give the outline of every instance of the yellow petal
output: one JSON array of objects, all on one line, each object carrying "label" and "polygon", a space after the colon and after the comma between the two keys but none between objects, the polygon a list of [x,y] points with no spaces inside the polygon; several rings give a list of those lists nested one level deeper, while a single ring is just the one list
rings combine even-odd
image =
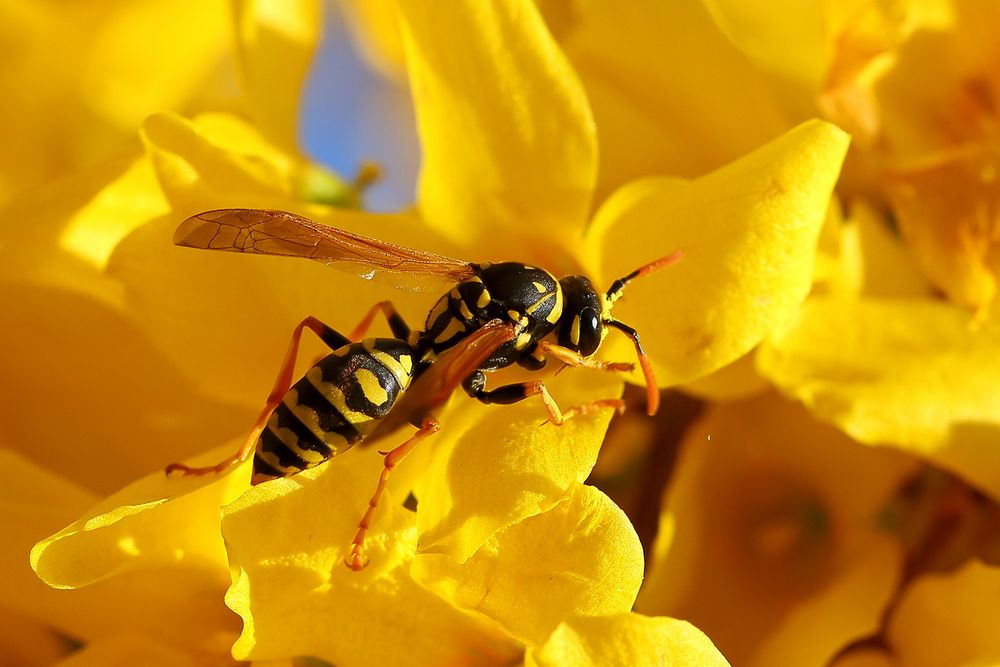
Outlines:
[{"label": "yellow petal", "polygon": [[894,658],[891,653],[886,650],[878,648],[863,648],[861,649],[853,649],[839,656],[831,663],[831,667],[898,667],[899,663]]},{"label": "yellow petal", "polygon": [[865,296],[878,297],[908,297],[929,296],[929,287],[921,275],[912,257],[898,237],[890,231],[889,222],[863,201],[852,204],[847,224],[853,237],[851,242],[855,242],[860,263],[860,288]]},{"label": "yellow petal", "polygon": [[518,639],[539,646],[564,619],[579,615],[605,616],[626,613],[631,609],[642,580],[643,562],[642,548],[628,518],[608,497],[594,487],[574,484],[565,501],[547,512],[528,518],[497,533],[465,563],[459,564],[444,555],[420,555],[413,563],[413,577],[460,608],[477,611],[496,621]]},{"label": "yellow petal", "polygon": [[[561,426],[545,422],[548,418],[539,398],[511,405],[485,406],[467,401],[451,413],[435,445],[435,461],[416,486],[420,554],[444,554],[462,564],[493,535],[523,519],[552,509],[575,483],[582,483],[592,469],[612,412],[608,407],[574,417]],[[600,399],[621,397],[622,381],[600,371],[568,370],[557,377],[544,380],[563,409]]]},{"label": "yellow petal", "polygon": [[194,1],[156,0],[142,3],[124,3],[109,17],[104,17],[97,30],[85,37],[94,48],[83,55],[84,68],[77,86],[91,110],[114,122],[126,131],[132,131],[151,113],[166,109],[181,109],[205,86],[229,47],[230,32],[228,8],[222,3],[206,3]]},{"label": "yellow petal", "polygon": [[579,617],[559,626],[544,645],[537,649],[529,649],[524,667],[560,667],[566,665],[581,667],[600,667],[621,666],[638,667],[668,665],[687,665],[703,667],[725,667],[730,664],[704,633],[685,621],[660,617],[647,617],[635,613],[601,617]]},{"label": "yellow petal", "polygon": [[167,109],[181,110],[198,102],[209,87],[215,99],[234,96],[233,86],[217,81],[207,84],[230,44],[229,16],[224,2],[201,3],[196,0],[133,2],[117,0],[60,7],[6,0],[0,4],[0,41],[6,45],[0,83],[7,102],[0,111],[0,124],[18,130],[7,133],[0,161],[0,202],[12,194],[115,154],[148,114]]},{"label": "yellow petal", "polygon": [[76,486],[13,454],[0,449],[0,461],[11,476],[0,494],[0,519],[5,531],[5,540],[0,550],[0,566],[5,574],[6,607],[24,618],[37,620],[64,636],[85,642],[98,640],[111,634],[128,633],[144,635],[186,650],[200,650],[218,646],[219,637],[223,638],[222,653],[228,653],[228,645],[236,635],[236,623],[221,601],[226,582],[225,570],[219,567],[172,567],[126,573],[76,590],[55,590],[45,585],[31,570],[27,556],[33,543],[84,513],[96,500]]},{"label": "yellow petal", "polygon": [[902,234],[916,261],[930,281],[945,292],[952,301],[960,305],[981,309],[990,306],[997,294],[997,276],[1000,265],[1000,224],[995,215],[1000,205],[1000,183],[997,179],[1000,159],[991,147],[939,157],[929,162],[895,170],[889,175],[886,187]]},{"label": "yellow petal", "polygon": [[578,79],[552,39],[533,4],[527,0],[504,0],[490,3],[470,2],[428,6],[405,2],[399,4],[409,71],[424,158],[419,185],[419,206],[423,217],[436,229],[457,239],[475,240],[509,256],[542,236],[560,248],[580,233],[588,215],[597,166],[596,141],[589,105]]},{"label": "yellow petal", "polygon": [[[818,664],[827,661],[853,640],[875,634],[880,627],[882,609],[870,601],[884,602],[892,597],[900,578],[899,560],[900,552],[898,543],[885,535],[871,542],[866,551],[846,568],[842,576],[832,581],[810,599],[802,601],[794,606],[766,640],[762,641],[753,663],[762,666],[781,664]],[[868,598],[863,607],[859,602],[862,597]]]},{"label": "yellow petal", "polygon": [[0,344],[18,353],[3,355],[0,370],[6,380],[0,411],[11,448],[92,490],[107,494],[138,476],[204,449],[209,444],[243,433],[252,421],[252,411],[229,405],[201,393],[149,341],[133,322],[103,303],[67,289],[3,282],[0,287],[5,295],[5,315],[19,325],[0,329]]},{"label": "yellow petal", "polygon": [[369,62],[384,74],[395,80],[405,80],[406,72],[404,49],[397,14],[396,0],[342,0],[341,4],[356,45]]},{"label": "yellow petal", "polygon": [[[629,284],[626,297],[614,310],[615,317],[638,329],[653,361],[661,387],[693,380],[736,360],[794,313],[810,288],[817,239],[847,144],[847,136],[832,125],[814,121],[804,124],[735,163],[692,182],[663,179],[638,180],[615,193],[599,211],[587,239],[591,258],[597,260],[605,282],[681,248],[684,258],[675,265]],[[620,336],[609,338],[608,356],[627,358],[630,341]]]},{"label": "yellow petal", "polygon": [[791,121],[774,93],[774,84],[728,41],[699,2],[665,3],[654,0],[631,1],[627,5],[590,0],[574,3],[567,27],[561,30],[560,41],[582,79],[593,108],[600,145],[600,177],[598,201],[632,179],[659,173],[693,178],[739,157],[788,128]]},{"label": "yellow petal", "polygon": [[390,491],[383,496],[366,543],[369,566],[359,573],[346,567],[343,561],[381,469],[382,458],[370,449],[348,452],[327,464],[287,478],[259,485],[224,509],[223,526],[235,579],[226,599],[229,606],[244,619],[244,631],[233,649],[235,658],[261,660],[308,654],[339,665],[421,665],[462,664],[477,656],[485,665],[512,659],[513,646],[489,628],[414,582],[407,567],[415,546],[414,515],[402,507],[401,498]]},{"label": "yellow petal", "polygon": [[819,419],[835,424],[857,440],[868,444],[897,446],[930,459],[994,496],[1000,496],[1000,423],[1000,396],[995,387],[1000,371],[1000,359],[996,354],[1000,341],[1000,329],[990,322],[975,328],[966,311],[932,300],[840,300],[811,298],[789,328],[773,335],[762,347],[758,355],[758,368],[786,393],[804,402]]},{"label": "yellow petal", "polygon": [[755,351],[747,354],[708,375],[682,386],[685,392],[704,399],[716,401],[742,400],[764,392],[769,388],[768,382],[756,370],[754,366]]},{"label": "yellow petal", "polygon": [[[218,508],[243,492],[248,486],[249,464],[245,464],[220,475],[170,478],[160,469],[105,499],[74,523],[35,545],[31,552],[31,565],[42,580],[55,588],[75,588],[88,585],[125,572],[166,567],[217,568],[220,572],[225,570],[226,557],[219,530]],[[201,456],[198,461],[202,466],[218,461],[235,449],[235,442]]]},{"label": "yellow petal", "polygon": [[955,572],[939,575],[926,575],[916,580],[905,590],[897,608],[889,621],[887,634],[890,645],[902,665],[924,667],[952,664],[971,665],[986,665],[1000,663],[1000,639],[995,631],[1000,621],[996,600],[1000,594],[1000,568],[972,561]]},{"label": "yellow petal", "polygon": [[[4,204],[0,213],[7,220],[31,220],[32,224],[11,224],[0,226],[0,273],[8,279],[53,285],[61,289],[85,294],[117,308],[121,303],[120,287],[100,274],[108,255],[116,242],[145,219],[145,212],[164,208],[162,193],[147,188],[148,196],[134,197],[136,183],[144,181],[155,187],[148,164],[144,170],[138,157],[139,147],[136,142],[110,159],[25,193]],[[132,215],[143,210],[143,216]]]},{"label": "yellow petal", "polygon": [[898,453],[859,446],[834,428],[815,422],[803,407],[788,403],[772,393],[746,401],[714,406],[688,430],[667,496],[650,569],[636,607],[639,612],[686,618],[708,634],[734,665],[824,664],[845,645],[876,630],[901,574],[902,547],[879,528],[879,517],[892,494],[919,463]]},{"label": "yellow petal", "polygon": [[12,667],[49,667],[71,652],[72,648],[66,638],[60,635],[47,623],[39,622],[0,606],[0,653],[4,656],[6,663]]},{"label": "yellow petal", "polygon": [[252,0],[234,4],[237,42],[244,85],[244,93],[250,117],[263,134],[287,150],[297,150],[300,105],[305,79],[310,68],[320,35],[322,20],[322,4],[317,0],[297,0],[293,2],[277,0]]},{"label": "yellow petal", "polygon": [[165,645],[146,637],[123,634],[90,643],[68,658],[58,663],[58,667],[126,667],[139,664],[151,667],[188,667],[192,665],[193,655]]},{"label": "yellow petal", "polygon": [[790,6],[777,0],[749,3],[738,0],[701,0],[730,41],[766,70],[771,69],[809,89],[817,88],[826,66],[825,2],[797,3]]},{"label": "yellow petal", "polygon": [[241,204],[250,207],[258,205],[258,200],[288,194],[292,191],[291,175],[294,165],[294,159],[271,144],[252,126],[233,116],[222,114],[204,115],[194,122],[174,114],[160,113],[152,116],[143,125],[142,136],[164,192],[170,202],[178,207],[191,206],[191,200],[205,195],[205,190],[223,191],[245,198],[255,197]]}]

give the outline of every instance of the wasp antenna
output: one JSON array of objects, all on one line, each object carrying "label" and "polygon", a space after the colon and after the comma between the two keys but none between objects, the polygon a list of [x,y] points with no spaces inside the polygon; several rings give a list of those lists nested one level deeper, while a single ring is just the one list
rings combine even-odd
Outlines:
[{"label": "wasp antenna", "polygon": [[604,321],[607,325],[612,326],[631,338],[634,344],[641,369],[645,378],[647,393],[647,413],[650,417],[657,413],[659,406],[659,389],[650,360],[642,346],[637,331],[631,327],[616,320],[611,319]]},{"label": "wasp antenna", "polygon": [[644,276],[677,263],[683,258],[684,252],[681,248],[666,256],[660,258],[633,271],[627,275],[614,281],[611,286],[607,291],[605,296],[608,301],[612,303],[621,297],[624,287],[632,280],[639,277]]}]

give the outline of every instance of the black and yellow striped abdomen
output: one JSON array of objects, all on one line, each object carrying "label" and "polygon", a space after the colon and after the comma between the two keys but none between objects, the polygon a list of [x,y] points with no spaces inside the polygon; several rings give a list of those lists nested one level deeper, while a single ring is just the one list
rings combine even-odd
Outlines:
[{"label": "black and yellow striped abdomen", "polygon": [[257,442],[253,467],[252,484],[293,474],[314,466],[345,451],[362,440],[392,408],[396,401],[409,385],[415,370],[414,351],[404,340],[382,338],[366,340],[339,348],[312,367],[290,389],[271,415]]}]

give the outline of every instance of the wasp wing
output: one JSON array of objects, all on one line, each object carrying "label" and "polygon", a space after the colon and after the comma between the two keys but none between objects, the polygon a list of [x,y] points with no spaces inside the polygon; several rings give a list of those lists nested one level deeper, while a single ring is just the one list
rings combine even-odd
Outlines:
[{"label": "wasp wing", "polygon": [[403,288],[420,284],[420,278],[436,278],[459,282],[472,276],[476,268],[472,264],[432,253],[412,249],[339,229],[285,211],[235,208],[207,211],[188,218],[179,225],[174,234],[174,243],[181,246],[225,251],[306,258],[343,269],[370,280],[384,270],[394,275],[386,278]]},{"label": "wasp wing", "polygon": [[423,418],[442,406],[467,377],[478,368],[503,345],[515,339],[519,330],[516,324],[498,319],[489,322],[470,334],[444,353],[416,380],[369,437],[364,442],[370,444],[408,424],[419,424]]}]

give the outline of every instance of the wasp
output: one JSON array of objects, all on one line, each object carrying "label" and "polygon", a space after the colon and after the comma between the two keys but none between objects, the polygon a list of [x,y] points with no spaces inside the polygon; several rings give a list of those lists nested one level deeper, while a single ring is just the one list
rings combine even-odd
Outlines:
[{"label": "wasp", "polygon": [[[445,279],[456,284],[432,306],[422,330],[411,330],[390,301],[375,303],[348,337],[310,316],[296,327],[272,391],[247,440],[237,453],[216,465],[199,469],[172,463],[167,473],[204,474],[223,470],[254,455],[252,484],[290,475],[323,462],[363,440],[377,438],[409,422],[419,429],[410,439],[385,454],[383,471],[346,561],[354,570],[364,567],[363,540],[391,469],[421,441],[441,428],[433,414],[460,384],[469,396],[488,404],[509,404],[539,395],[552,422],[559,424],[576,413],[600,406],[623,410],[620,399],[605,399],[562,411],[540,380],[487,388],[486,373],[515,364],[537,371],[552,357],[565,364],[614,371],[632,371],[634,364],[598,361],[592,358],[611,328],[631,338],[647,386],[647,413],[657,412],[659,395],[653,370],[635,329],[613,318],[610,311],[630,281],[675,263],[682,256],[679,251],[650,263],[613,282],[602,296],[585,276],[574,275],[559,279],[542,269],[516,262],[474,264],[336,229],[288,212],[252,209],[221,209],[192,216],[179,225],[173,239],[177,245],[205,249],[306,258],[347,269],[368,279],[385,272],[396,277]],[[308,328],[333,350],[293,385],[292,378],[301,335]],[[361,339],[381,311],[395,338]]]}]

